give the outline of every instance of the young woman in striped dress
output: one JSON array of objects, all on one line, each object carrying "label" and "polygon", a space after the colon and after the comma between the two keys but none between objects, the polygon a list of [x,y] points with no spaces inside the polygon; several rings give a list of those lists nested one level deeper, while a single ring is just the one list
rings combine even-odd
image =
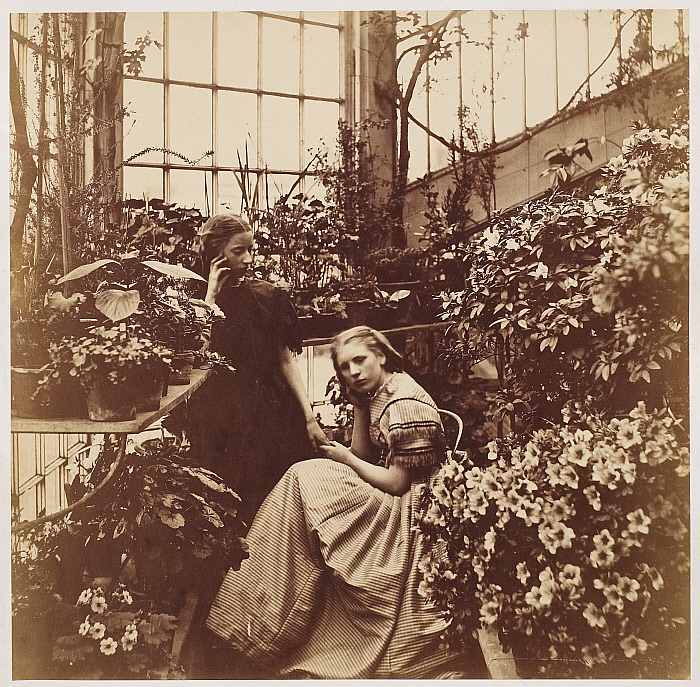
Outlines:
[{"label": "young woman in striped dress", "polygon": [[248,534],[250,556],[237,571],[230,570],[214,601],[206,624],[214,633],[247,656],[248,660],[283,677],[332,678],[422,678],[435,676],[450,657],[439,644],[444,622],[417,592],[421,576],[417,567],[428,546],[415,527],[414,515],[421,485],[446,456],[443,429],[434,400],[403,370],[402,359],[383,334],[367,327],[356,327],[338,335],[332,345],[332,358],[338,377],[354,407],[354,425],[350,449],[336,442],[319,448],[325,457],[293,464],[263,503]]}]

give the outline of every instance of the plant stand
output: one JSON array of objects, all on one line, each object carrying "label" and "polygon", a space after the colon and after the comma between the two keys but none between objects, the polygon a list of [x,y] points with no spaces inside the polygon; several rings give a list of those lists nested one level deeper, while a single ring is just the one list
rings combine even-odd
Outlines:
[{"label": "plant stand", "polygon": [[75,503],[56,512],[31,521],[19,523],[12,527],[12,534],[17,533],[48,521],[56,519],[65,515],[92,498],[95,493],[104,486],[111,477],[123,456],[127,435],[139,433],[168,413],[181,403],[190,397],[193,392],[202,385],[212,372],[212,369],[194,370],[190,384],[170,387],[158,410],[147,412],[137,413],[134,419],[121,421],[95,421],[84,418],[61,419],[57,418],[29,418],[11,417],[11,433],[57,434],[119,434],[119,448],[116,459],[104,480],[92,491]]}]

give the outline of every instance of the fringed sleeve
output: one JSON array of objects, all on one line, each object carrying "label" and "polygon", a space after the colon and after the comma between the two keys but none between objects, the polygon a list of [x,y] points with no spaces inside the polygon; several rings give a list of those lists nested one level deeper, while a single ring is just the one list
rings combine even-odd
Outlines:
[{"label": "fringed sleeve", "polygon": [[445,438],[438,411],[431,405],[416,398],[399,398],[387,405],[385,416],[389,418],[386,430],[388,449],[386,464],[407,467],[433,467],[443,462],[445,458]]}]

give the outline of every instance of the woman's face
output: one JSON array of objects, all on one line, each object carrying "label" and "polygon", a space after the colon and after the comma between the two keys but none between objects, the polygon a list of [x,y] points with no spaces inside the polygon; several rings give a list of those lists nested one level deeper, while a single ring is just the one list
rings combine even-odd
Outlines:
[{"label": "woman's face", "polygon": [[226,266],[231,270],[231,274],[234,278],[239,279],[245,275],[253,261],[252,253],[253,247],[253,236],[252,232],[242,232],[232,235],[228,242],[223,248],[222,253],[226,260]]},{"label": "woman's face", "polygon": [[350,389],[359,393],[374,393],[384,382],[389,374],[384,368],[386,357],[383,353],[376,353],[364,343],[359,341],[350,341],[339,349],[337,355],[337,366],[344,379],[346,386]]}]

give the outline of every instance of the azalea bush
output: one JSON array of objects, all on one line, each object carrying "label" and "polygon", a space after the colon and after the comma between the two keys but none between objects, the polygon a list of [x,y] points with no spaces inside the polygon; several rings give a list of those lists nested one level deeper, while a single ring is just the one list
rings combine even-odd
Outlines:
[{"label": "azalea bush", "polygon": [[622,147],[622,153],[606,165],[606,185],[586,197],[556,192],[495,218],[479,238],[456,249],[462,259],[466,276],[464,290],[442,293],[442,318],[451,323],[456,340],[451,353],[476,361],[494,355],[501,385],[497,411],[528,427],[559,421],[561,410],[569,400],[586,400],[609,412],[625,412],[640,398],[657,407],[682,401],[675,411],[684,414],[688,410],[677,390],[687,376],[689,260],[688,179],[689,143],[687,121],[679,120],[667,129],[652,129],[638,125]]},{"label": "azalea bush", "polygon": [[519,669],[523,677],[544,673],[548,677],[627,677],[668,678],[689,676],[689,458],[687,439],[678,422],[668,411],[648,412],[641,401],[627,416],[604,421],[571,404],[567,409],[568,424],[535,431],[529,438],[513,436],[489,442],[489,465],[483,469],[453,459],[443,465],[433,483],[424,489],[419,525],[428,536],[443,545],[444,555],[428,554],[419,565],[424,577],[418,590],[450,619],[443,639],[456,648],[482,626],[496,629],[503,645],[528,660]]}]

